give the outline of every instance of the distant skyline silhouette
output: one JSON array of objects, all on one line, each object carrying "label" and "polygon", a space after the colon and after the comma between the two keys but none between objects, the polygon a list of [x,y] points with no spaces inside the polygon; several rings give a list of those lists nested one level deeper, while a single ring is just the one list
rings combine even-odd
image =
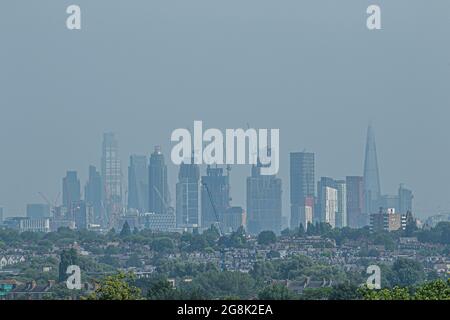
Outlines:
[{"label": "distant skyline silhouette", "polygon": [[[67,2],[44,0],[33,2],[6,0],[0,4],[0,36],[4,50],[0,51],[0,203],[6,208],[6,216],[25,215],[26,203],[43,203],[38,191],[53,200],[60,191],[65,171],[76,170],[83,186],[87,180],[90,164],[100,169],[102,134],[114,131],[119,142],[123,179],[126,183],[128,161],[131,154],[151,155],[155,145],[161,145],[165,158],[170,160],[170,134],[176,128],[189,128],[195,120],[201,120],[207,128],[261,128],[280,128],[280,177],[283,182],[283,214],[289,217],[289,152],[308,150],[315,153],[317,180],[324,176],[342,179],[349,175],[363,175],[367,125],[371,121],[376,133],[376,145],[382,194],[396,194],[400,182],[413,191],[415,214],[422,217],[441,212],[450,212],[450,149],[448,120],[450,116],[450,44],[448,39],[450,1],[435,1],[432,6],[424,1],[377,1],[382,8],[383,30],[369,32],[366,27],[366,9],[370,2],[354,0],[339,2],[325,0],[307,1],[282,0],[214,1],[197,0],[153,1],[135,0],[132,5],[126,1],[76,1],[83,11],[83,30],[70,32],[65,26]],[[251,166],[233,166],[231,173],[231,204],[245,207],[245,178],[251,174]],[[174,195],[179,168],[168,162],[169,192]]]}]

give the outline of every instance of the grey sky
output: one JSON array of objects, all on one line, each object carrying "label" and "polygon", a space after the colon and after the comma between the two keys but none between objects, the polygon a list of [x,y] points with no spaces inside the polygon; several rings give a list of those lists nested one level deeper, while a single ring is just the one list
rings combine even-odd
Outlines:
[{"label": "grey sky", "polygon": [[[0,6],[0,201],[6,208],[8,215],[24,214],[26,203],[41,202],[39,190],[53,199],[61,187],[61,180],[67,170],[78,170],[84,186],[89,164],[100,165],[101,139],[103,131],[116,131],[120,141],[124,178],[130,153],[150,154],[155,144],[161,144],[169,162],[170,134],[174,128],[192,127],[194,120],[204,120],[204,127],[231,128],[245,127],[247,122],[254,128],[280,128],[281,150],[280,175],[283,179],[285,215],[289,212],[288,152],[305,150],[316,152],[316,177],[329,176],[337,178],[362,174],[366,126],[370,119],[375,127],[382,193],[394,193],[401,182],[414,190],[417,213],[421,216],[450,208],[450,149],[448,120],[450,115],[450,1],[399,0],[393,1],[367,0],[213,0],[102,0],[40,1],[2,0]],[[234,167],[232,174],[233,204],[245,206],[245,178],[249,173],[249,167]],[[383,30],[370,32],[365,28],[366,9],[369,4],[379,4],[382,9]],[[82,31],[70,31],[65,28],[66,6],[76,3],[82,7]],[[177,169],[169,165],[171,186],[176,181]]]}]

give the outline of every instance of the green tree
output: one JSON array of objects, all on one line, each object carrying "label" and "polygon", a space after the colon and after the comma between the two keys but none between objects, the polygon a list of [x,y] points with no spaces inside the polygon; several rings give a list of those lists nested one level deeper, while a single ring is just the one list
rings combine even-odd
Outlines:
[{"label": "green tree", "polygon": [[149,300],[169,300],[176,299],[177,292],[170,282],[165,278],[158,278],[160,279],[155,279],[150,285],[148,288],[147,295],[146,295]]},{"label": "green tree", "polygon": [[395,286],[397,287],[391,289],[387,288],[379,290],[372,290],[365,287],[359,290],[361,295],[363,296],[364,300],[411,300],[411,296],[408,289]]},{"label": "green tree", "polygon": [[124,221],[126,222],[124,223],[122,229],[120,233],[120,237],[127,237],[131,235],[132,233],[131,234],[131,229],[128,223],[128,221]]},{"label": "green tree", "polygon": [[298,299],[297,295],[286,287],[285,285],[279,284],[274,284],[266,287],[258,293],[258,299],[263,300],[293,300]]},{"label": "green tree", "polygon": [[86,297],[87,300],[141,300],[142,298],[140,289],[134,286],[130,285],[130,281],[134,278],[131,274],[126,274],[120,271],[118,274],[110,276],[105,277],[101,282],[99,288],[93,293]]},{"label": "green tree", "polygon": [[335,286],[333,288],[330,294],[329,299],[332,300],[357,300],[362,298],[362,296],[358,290],[357,286],[347,281],[347,282],[342,283]]},{"label": "green tree", "polygon": [[439,279],[434,281],[426,283],[418,287],[415,293],[414,298],[417,300],[450,300],[450,278],[446,281]]},{"label": "green tree", "polygon": [[73,265],[77,265],[78,263],[78,258],[77,253],[75,249],[72,248],[68,250],[63,250],[60,255],[59,272],[59,281],[62,282],[66,281],[66,280],[68,276],[66,273],[68,266]]},{"label": "green tree", "polygon": [[424,269],[420,262],[414,260],[403,258],[398,258],[394,263],[392,267],[393,274],[394,278],[390,280],[391,284],[403,287],[411,286],[421,282],[425,279]]},{"label": "green tree", "polygon": [[277,239],[275,233],[272,231],[263,231],[261,232],[260,232],[257,238],[257,240],[258,244],[263,245],[269,245],[275,243]]}]

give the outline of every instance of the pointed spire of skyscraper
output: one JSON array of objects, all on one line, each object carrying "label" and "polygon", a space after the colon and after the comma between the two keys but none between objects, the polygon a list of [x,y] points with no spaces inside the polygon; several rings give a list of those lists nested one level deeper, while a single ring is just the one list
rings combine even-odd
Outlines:
[{"label": "pointed spire of skyscraper", "polygon": [[369,215],[375,212],[374,210],[378,210],[378,204],[381,194],[380,182],[376,149],[375,136],[374,131],[371,124],[369,124],[367,132],[367,136],[365,153],[364,172],[364,189],[366,214]]}]

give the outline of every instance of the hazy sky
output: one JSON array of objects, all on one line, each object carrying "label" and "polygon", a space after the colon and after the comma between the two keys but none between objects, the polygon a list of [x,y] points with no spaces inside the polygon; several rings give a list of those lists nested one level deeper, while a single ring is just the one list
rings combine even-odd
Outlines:
[{"label": "hazy sky", "polygon": [[[423,216],[440,211],[450,211],[450,128],[448,124],[450,115],[450,0],[399,0],[393,1],[371,0],[126,0],[41,0],[37,1],[1,0],[0,5],[0,203],[5,206],[8,215],[24,215],[26,203],[41,202],[39,191],[53,199],[60,190],[62,178],[67,170],[78,170],[84,186],[89,164],[100,166],[101,140],[103,131],[115,131],[119,137],[125,179],[130,153],[150,154],[156,144],[162,145],[168,162],[171,148],[170,135],[175,128],[192,126],[194,120],[203,120],[205,127],[230,128],[245,128],[247,123],[256,128],[280,128],[281,150],[280,175],[283,179],[284,199],[283,212],[289,214],[289,152],[305,150],[316,152],[316,178],[327,176],[338,178],[362,174],[366,127],[370,120],[375,127],[382,193],[395,193],[400,182],[414,190],[416,213]],[[233,204],[245,206],[245,177],[249,175],[250,167],[234,167],[232,173]],[[82,31],[70,31],[65,28],[66,6],[77,3],[82,9]],[[382,7],[382,31],[369,31],[366,27],[366,9],[372,3]],[[175,166],[169,165],[172,198],[177,171]]]}]

